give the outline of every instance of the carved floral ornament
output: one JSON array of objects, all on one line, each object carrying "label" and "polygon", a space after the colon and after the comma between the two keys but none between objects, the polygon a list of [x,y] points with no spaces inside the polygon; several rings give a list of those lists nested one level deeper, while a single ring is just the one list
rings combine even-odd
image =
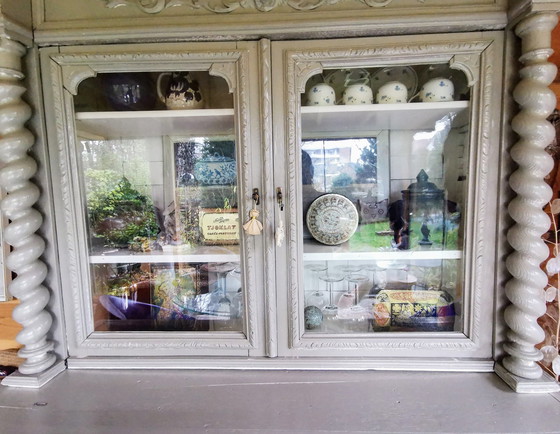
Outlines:
[{"label": "carved floral ornament", "polygon": [[[204,9],[216,13],[228,13],[240,8],[247,9],[255,9],[262,12],[267,12],[282,6],[288,6],[296,10],[303,11],[313,10],[326,5],[332,5],[348,0],[104,0],[107,8],[116,8],[122,6],[135,6],[145,13],[154,14],[158,13],[168,8],[180,6],[185,6],[194,9]],[[356,0],[370,7],[377,8],[387,6],[395,0]],[[417,0],[418,3],[424,3],[425,0]]]}]

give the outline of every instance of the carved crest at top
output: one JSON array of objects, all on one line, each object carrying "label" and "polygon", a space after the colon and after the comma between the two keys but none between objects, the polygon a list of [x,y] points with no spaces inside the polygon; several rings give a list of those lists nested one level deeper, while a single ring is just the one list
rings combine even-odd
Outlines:
[{"label": "carved crest at top", "polygon": [[[347,0],[230,0],[232,1],[224,0],[105,0],[107,8],[116,8],[122,6],[136,6],[145,13],[154,14],[158,13],[168,8],[179,6],[185,6],[194,9],[204,9],[216,13],[228,13],[240,8],[247,9],[254,9],[261,12],[267,12],[272,10],[281,6],[288,6],[296,10],[305,11],[313,10],[326,5],[333,5]],[[356,0],[370,7],[383,7],[390,4],[395,0]],[[425,0],[417,0],[418,3],[424,3]]]}]

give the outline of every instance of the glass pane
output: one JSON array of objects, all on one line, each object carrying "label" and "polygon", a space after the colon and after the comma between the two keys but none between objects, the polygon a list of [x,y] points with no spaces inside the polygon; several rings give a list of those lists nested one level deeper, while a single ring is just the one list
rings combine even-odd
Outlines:
[{"label": "glass pane", "polygon": [[[132,74],[104,74],[82,84],[75,103],[83,109],[76,117],[79,133],[81,181],[84,192],[91,268],[94,327],[96,331],[243,331],[244,305],[242,268],[239,251],[239,228],[236,149],[233,110],[205,110],[223,108],[225,99],[233,107],[225,81],[201,72],[194,73]],[[104,102],[88,107],[88,93],[98,92],[105,97]],[[223,89],[222,99],[216,89]],[[214,93],[206,92],[212,86]],[[142,95],[152,93],[143,100]]]},{"label": "glass pane", "polygon": [[444,65],[415,65],[383,68],[363,68],[328,70],[308,81],[302,101],[301,186],[302,191],[304,263],[303,304],[306,332],[311,333],[355,333],[423,331],[462,331],[463,269],[463,239],[468,160],[468,109],[469,89],[463,74]]}]

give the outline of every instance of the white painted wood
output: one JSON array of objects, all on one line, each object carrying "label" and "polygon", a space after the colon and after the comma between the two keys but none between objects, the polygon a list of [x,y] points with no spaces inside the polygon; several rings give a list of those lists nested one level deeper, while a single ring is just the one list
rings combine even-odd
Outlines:
[{"label": "white painted wood", "polygon": [[312,433],[439,433],[460,432],[483,433],[548,433],[557,431],[560,424],[558,393],[527,397],[514,394],[492,373],[363,372],[309,371],[263,371],[195,370],[187,371],[114,369],[110,370],[68,370],[40,391],[5,389],[0,391],[2,429],[7,432],[39,432],[95,434],[113,432],[143,433],[162,432],[245,432],[307,434]]},{"label": "white painted wood", "polygon": [[202,246],[195,248],[185,248],[180,246],[172,247],[164,251],[146,252],[138,252],[134,253],[127,250],[116,250],[104,252],[101,254],[93,254],[88,257],[91,264],[128,263],[182,263],[227,262],[240,262],[240,250],[238,245],[232,246]]},{"label": "white painted wood", "polygon": [[[92,292],[90,288],[91,276],[90,263],[112,263],[116,260],[135,260],[136,256],[127,252],[116,259],[108,255],[89,254],[84,201],[82,194],[80,173],[75,168],[80,167],[72,92],[76,92],[79,82],[100,72],[131,70],[142,71],[182,70],[209,71],[211,75],[224,78],[233,94],[234,110],[225,110],[227,121],[235,132],[238,167],[238,187],[240,215],[245,216],[252,205],[251,195],[253,187],[260,187],[260,150],[251,146],[259,132],[259,119],[252,112],[257,111],[259,89],[250,86],[256,80],[256,43],[191,44],[187,50],[182,44],[161,44],[143,45],[140,54],[132,46],[112,47],[108,50],[103,47],[66,47],[61,54],[55,49],[43,51],[44,85],[54,108],[47,115],[51,141],[54,188],[61,250],[62,283],[65,296],[65,310],[70,357],[107,356],[193,355],[234,356],[262,355],[264,351],[262,332],[262,295],[258,288],[262,288],[262,264],[260,238],[242,236],[240,246],[229,249],[206,249],[201,259],[215,262],[233,259],[242,263],[243,271],[244,305],[246,314],[242,333],[233,332],[121,333],[94,332]],[[194,260],[200,262],[192,252],[164,251],[158,259],[154,253],[144,257],[139,262]],[[180,112],[177,121],[185,124],[183,133],[189,133],[189,127],[208,117],[204,111]],[[176,118],[178,114],[171,112],[154,112],[152,117],[141,114],[144,123],[158,125],[163,120]],[[224,110],[213,111],[219,123]],[[115,119],[117,127],[127,119]]]},{"label": "white painted wood", "polygon": [[23,126],[31,115],[30,107],[22,101],[21,96],[26,90],[20,81],[23,77],[20,60],[25,54],[26,50],[24,46],[3,36],[0,42],[0,67],[2,71],[3,81],[0,86],[0,110],[3,114],[0,118],[0,164],[0,184],[7,194],[0,202],[0,208],[3,214],[10,222],[3,230],[4,242],[13,247],[5,260],[6,268],[18,275],[10,284],[10,293],[19,299],[20,303],[13,311],[13,318],[23,326],[23,330],[17,335],[16,340],[24,346],[18,351],[18,355],[26,360],[19,366],[19,372],[24,375],[40,374],[55,363],[56,357],[52,352],[54,345],[48,338],[48,333],[52,323],[52,316],[45,308],[49,302],[50,297],[49,290],[42,284],[47,274],[47,266],[40,258],[45,249],[45,241],[36,233],[44,222],[41,214],[33,207],[40,195],[39,189],[31,180],[37,170],[36,162],[28,153],[34,142],[34,136]]},{"label": "white painted wood", "polygon": [[187,131],[191,134],[209,135],[234,134],[234,109],[197,109],[195,110],[175,110],[116,112],[82,112],[76,113],[76,128],[81,132],[85,132],[109,139],[125,137],[130,138],[139,138],[163,136],[170,135],[179,136]]},{"label": "white painted wood", "polygon": [[[552,53],[550,46],[551,32],[558,21],[556,13],[533,14],[521,20],[514,30],[522,41],[521,62],[524,66],[520,71],[521,80],[514,90],[513,97],[520,106],[520,111],[512,121],[512,128],[520,137],[510,152],[513,160],[520,166],[510,177],[509,184],[517,196],[510,202],[508,210],[515,223],[508,233],[508,241],[514,250],[507,258],[506,266],[513,277],[505,284],[505,292],[511,303],[504,312],[505,321],[509,329],[507,333],[508,342],[504,344],[504,351],[509,355],[501,361],[507,371],[500,370],[499,374],[510,384],[513,380],[511,375],[531,380],[541,380],[543,370],[536,362],[542,359],[542,353],[534,347],[544,339],[544,332],[536,321],[546,310],[543,290],[548,282],[547,275],[540,269],[540,265],[548,256],[549,252],[541,237],[550,227],[549,216],[541,209],[551,199],[552,191],[543,179],[553,167],[552,157],[543,149],[553,140],[555,130],[546,119],[556,106],[556,97],[548,87],[556,75],[557,67],[546,60]],[[535,381],[535,390],[539,387]]]},{"label": "white painted wood", "polygon": [[0,385],[6,386],[31,389],[38,389],[45,385],[66,369],[66,365],[65,361],[58,361],[57,363],[33,376],[29,375],[25,375],[21,373],[21,370],[16,371],[1,381]]},{"label": "white painted wood", "polygon": [[116,358],[112,357],[80,358],[68,358],[68,369],[73,370],[96,369],[144,369],[203,370],[207,369],[214,370],[224,369],[233,370],[248,370],[252,371],[261,370],[273,371],[277,370],[300,371],[395,371],[424,372],[493,372],[494,364],[493,360],[477,360],[446,358],[424,358],[412,359],[397,357],[364,358],[348,356],[350,357],[310,357],[293,359],[280,357],[268,359],[264,358],[254,358],[249,360],[245,358],[210,358],[190,357],[186,358],[176,357],[135,358],[127,357]]},{"label": "white painted wood", "polygon": [[314,106],[301,106],[302,120],[302,129],[307,135],[335,133],[340,134],[371,130],[372,125],[381,130],[398,130],[402,129],[419,130],[433,128],[436,122],[451,113],[456,114],[458,118],[453,122],[456,127],[465,124],[468,120],[469,101],[454,101],[452,102],[393,104]]},{"label": "white painted wood", "polygon": [[[387,357],[398,354],[408,357],[429,357],[429,353],[444,356],[492,358],[492,303],[489,298],[494,290],[492,279],[496,234],[494,225],[497,202],[496,186],[498,181],[497,172],[492,170],[499,158],[499,150],[492,144],[499,140],[499,131],[495,129],[501,96],[499,82],[501,75],[500,61],[502,41],[501,34],[493,33],[473,39],[468,35],[448,35],[416,38],[414,45],[408,38],[400,37],[354,40],[318,41],[301,41],[296,44],[280,42],[273,46],[273,62],[282,63],[282,68],[273,69],[273,82],[279,82],[273,102],[276,117],[288,116],[288,123],[278,124],[274,131],[276,140],[286,144],[286,149],[277,150],[278,161],[284,159],[285,163],[277,168],[276,176],[286,182],[283,186],[287,192],[287,242],[284,248],[278,249],[277,262],[279,268],[288,270],[287,279],[278,282],[279,307],[283,311],[279,331],[280,355],[304,357],[338,357],[343,354],[373,357],[382,354]],[[303,317],[303,260],[326,258],[318,253],[311,253],[307,245],[303,244],[300,182],[299,147],[301,136],[307,135],[305,117],[313,108],[299,106],[308,78],[327,69],[447,62],[463,71],[472,83],[470,103],[457,103],[470,123],[468,166],[465,170],[469,175],[468,208],[465,217],[465,252],[450,252],[455,259],[461,258],[465,267],[461,272],[464,285],[461,333],[403,333],[343,335],[305,332]],[[349,254],[343,247],[331,249],[333,259],[381,258],[383,252]],[[335,111],[349,124],[365,108],[352,108],[345,113],[346,107],[330,107],[319,111]],[[385,107],[371,106],[371,112],[384,113]],[[405,104],[398,108],[415,110],[415,104]],[[370,128],[377,129],[378,125],[372,121]],[[360,135],[364,128],[361,124]]]},{"label": "white painted wood", "polygon": [[[270,54],[270,41],[261,41],[258,54],[249,49],[248,60],[236,63],[233,57],[253,43],[213,43],[204,56],[183,53],[196,45],[168,44],[155,51],[150,44],[67,47],[44,50],[45,91],[56,112],[50,115],[53,178],[62,178],[57,201],[63,276],[73,365],[81,367],[162,367],[228,367],[284,369],[297,366],[311,369],[319,363],[327,369],[377,369],[488,370],[491,365],[493,266],[496,236],[497,170],[499,157],[497,121],[500,112],[501,36],[496,33],[415,37],[412,43],[410,38],[395,37],[367,40],[286,42],[286,52]],[[114,130],[115,113],[96,121],[91,114],[78,113],[78,127],[92,136],[121,137],[124,127],[128,136],[179,134],[183,127],[196,127],[204,134],[215,129],[232,132],[247,146],[239,151],[244,175],[240,185],[246,213],[252,187],[259,187],[266,202],[262,205],[264,229],[262,238],[242,239],[241,258],[248,276],[244,286],[257,289],[245,303],[250,314],[245,329],[247,337],[216,334],[210,341],[187,334],[173,340],[163,334],[147,334],[143,340],[132,334],[116,339],[92,331],[89,294],[80,292],[89,285],[88,264],[118,261],[197,261],[191,253],[134,255],[121,253],[86,256],[80,179],[71,173],[78,160],[74,152],[74,120],[71,96],[80,81],[99,72],[148,69],[156,71],[184,69],[186,65],[224,77],[235,96],[236,109],[225,114],[193,111],[187,114],[162,112],[157,132],[143,125],[160,114],[147,113],[143,119],[132,120],[123,115]],[[301,127],[312,134],[367,131],[372,122],[387,128],[425,128],[450,111],[461,113],[460,125],[471,124],[468,166],[461,169],[472,178],[467,194],[468,212],[465,251],[421,252],[358,252],[314,250],[296,243],[302,238],[297,186],[296,144]],[[82,4],[49,0],[35,0],[37,39],[42,45],[75,42],[135,42],[158,40],[242,39],[265,35],[276,38],[405,34],[446,31],[503,29],[506,24],[506,0],[480,0],[475,13],[467,0],[421,2],[417,0],[372,0],[305,3],[305,7],[318,12],[292,13],[304,5],[299,1],[231,2],[226,5],[211,2],[163,1],[120,0]],[[346,260],[391,258],[399,260],[459,259],[465,262],[464,333],[357,336],[315,336],[301,332],[301,265],[304,260],[326,259]],[[302,78],[326,68],[351,66],[425,63],[446,61],[465,72],[473,88],[471,101],[433,107],[421,103],[387,107],[301,108],[302,120],[295,120]],[[287,223],[288,247],[275,249],[273,235],[279,218]],[[239,252],[225,252],[196,257],[200,260],[239,260]],[[279,212],[274,197],[276,187],[282,187],[287,208]],[[246,360],[246,356],[271,356],[306,356],[295,361],[288,358]],[[280,70],[284,54],[295,64]],[[209,363],[201,354],[224,356]],[[139,360],[136,355],[156,357]],[[241,356],[231,362],[230,355]]]},{"label": "white painted wood", "polygon": [[[64,2],[53,0],[34,0],[34,18],[35,40],[41,44],[68,44],[87,41],[91,43],[166,40],[238,40],[265,37],[273,39],[307,38],[323,38],[327,31],[330,37],[349,37],[379,35],[431,33],[445,32],[450,30],[467,31],[503,29],[507,22],[507,0],[477,0],[476,8],[467,0],[434,0],[429,2],[417,0],[386,0],[381,3],[377,0],[348,0],[303,2],[299,0],[263,2],[259,0],[222,2],[211,0],[200,2],[171,2],[178,7],[167,8],[156,14],[145,13],[134,4],[109,9],[102,0],[80,5],[74,2]],[[136,2],[151,7],[156,2]],[[217,13],[212,10],[236,10],[226,13]],[[293,8],[299,4],[307,9],[301,11]],[[263,13],[263,9],[274,9]]]},{"label": "white painted wood", "polygon": [[560,384],[552,377],[545,372],[537,379],[529,379],[517,376],[508,371],[503,365],[498,363],[495,367],[496,374],[509,386],[517,393],[529,393],[531,394],[560,392]]},{"label": "white painted wood", "polygon": [[429,260],[444,259],[461,259],[463,255],[462,251],[457,250],[423,251],[404,250],[398,251],[369,251],[364,249],[349,251],[347,246],[343,245],[339,246],[331,246],[319,245],[316,243],[304,243],[303,257],[304,261],[309,261],[332,260],[336,261],[345,260],[378,260],[401,261]]}]

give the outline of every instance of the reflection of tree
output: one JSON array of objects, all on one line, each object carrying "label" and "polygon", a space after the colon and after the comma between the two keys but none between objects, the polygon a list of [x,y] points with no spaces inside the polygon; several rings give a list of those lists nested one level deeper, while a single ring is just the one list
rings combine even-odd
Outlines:
[{"label": "reflection of tree", "polygon": [[176,180],[177,186],[182,186],[194,184],[194,164],[196,159],[195,156],[195,150],[196,142],[175,142],[175,160]]},{"label": "reflection of tree", "polygon": [[364,147],[361,153],[359,161],[355,171],[356,173],[356,179],[357,183],[375,182],[377,178],[377,138],[368,138],[368,146]]},{"label": "reflection of tree", "polygon": [[335,177],[332,181],[332,186],[335,187],[344,187],[352,184],[353,180],[351,176],[346,173],[341,173]]}]

